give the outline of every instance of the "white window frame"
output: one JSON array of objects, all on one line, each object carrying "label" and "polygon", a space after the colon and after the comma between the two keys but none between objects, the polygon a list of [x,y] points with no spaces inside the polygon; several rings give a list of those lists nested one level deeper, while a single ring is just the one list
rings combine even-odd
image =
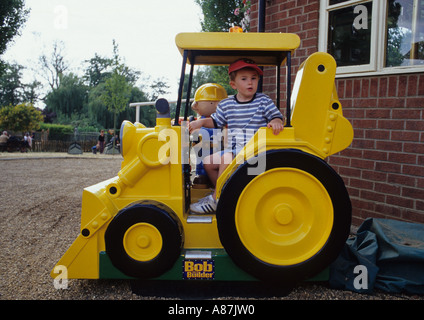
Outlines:
[{"label": "white window frame", "polygon": [[372,2],[371,40],[370,55],[370,63],[365,65],[349,66],[337,67],[337,77],[366,76],[389,74],[407,73],[424,72],[424,66],[407,66],[385,67],[386,30],[387,26],[386,18],[387,12],[387,0],[352,0],[329,6],[329,0],[320,0],[320,10],[319,39],[318,50],[322,52],[327,52],[329,11],[363,4],[363,3]]}]

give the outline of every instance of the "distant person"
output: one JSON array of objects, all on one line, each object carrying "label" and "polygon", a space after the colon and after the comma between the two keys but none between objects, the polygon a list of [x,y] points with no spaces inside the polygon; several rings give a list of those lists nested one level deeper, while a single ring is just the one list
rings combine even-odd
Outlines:
[{"label": "distant person", "polygon": [[7,131],[3,131],[2,135],[0,137],[0,148],[2,151],[2,152],[7,149],[7,144],[9,137]]},{"label": "distant person", "polygon": [[105,139],[104,130],[102,130],[101,129],[100,134],[98,138],[98,150],[100,153],[101,154],[103,153],[105,145]]}]

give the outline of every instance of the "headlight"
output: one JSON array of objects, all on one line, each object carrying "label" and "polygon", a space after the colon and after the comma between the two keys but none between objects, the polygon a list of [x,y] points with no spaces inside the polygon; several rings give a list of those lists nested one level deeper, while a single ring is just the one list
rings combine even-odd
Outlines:
[{"label": "headlight", "polygon": [[135,126],[129,121],[126,120],[122,122],[120,130],[120,152],[123,157],[124,157],[127,152],[127,149],[131,147],[132,138],[136,130]]}]

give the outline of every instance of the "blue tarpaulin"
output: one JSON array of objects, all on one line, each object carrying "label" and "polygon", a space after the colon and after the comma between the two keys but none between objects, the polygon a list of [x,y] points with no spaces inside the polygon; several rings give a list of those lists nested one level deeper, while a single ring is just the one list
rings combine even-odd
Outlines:
[{"label": "blue tarpaulin", "polygon": [[424,225],[387,219],[368,218],[364,221],[357,231],[356,236],[347,240],[344,248],[338,258],[330,267],[330,273],[329,282],[331,287],[341,289],[364,293],[370,293],[377,289],[393,293],[401,293],[424,294]]}]

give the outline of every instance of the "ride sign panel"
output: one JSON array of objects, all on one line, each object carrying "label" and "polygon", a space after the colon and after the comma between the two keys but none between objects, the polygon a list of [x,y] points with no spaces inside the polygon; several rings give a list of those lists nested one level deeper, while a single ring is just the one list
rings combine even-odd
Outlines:
[{"label": "ride sign panel", "polygon": [[184,259],[182,262],[182,275],[184,280],[213,280],[215,275],[215,267],[214,260],[210,259]]}]

